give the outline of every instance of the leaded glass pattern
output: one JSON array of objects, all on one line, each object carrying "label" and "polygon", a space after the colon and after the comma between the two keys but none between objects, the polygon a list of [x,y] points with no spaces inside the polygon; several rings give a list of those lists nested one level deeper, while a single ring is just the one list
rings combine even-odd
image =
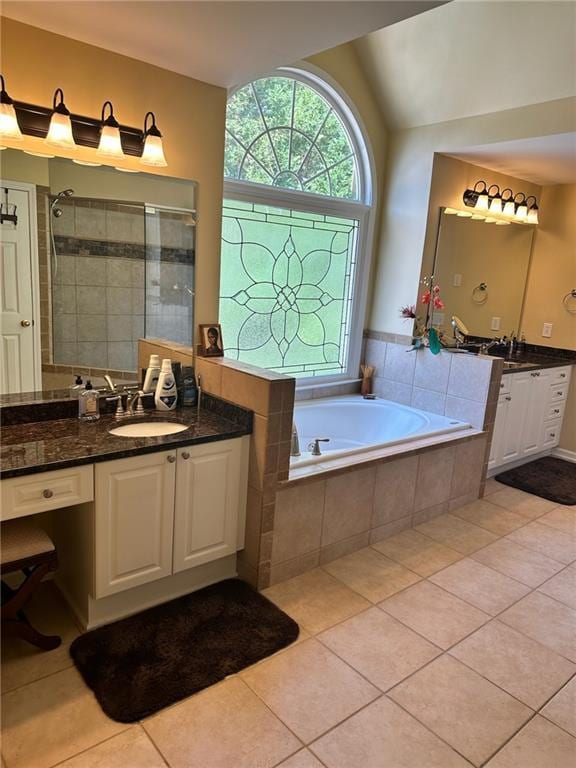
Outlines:
[{"label": "leaded glass pattern", "polygon": [[318,91],[294,78],[283,76],[273,76],[257,80],[237,90],[228,101],[226,123],[225,178],[238,180],[352,200],[359,200],[358,168],[355,153],[348,132],[336,111]]},{"label": "leaded glass pattern", "polygon": [[346,371],[358,228],[358,220],[230,200],[226,200],[223,211],[220,317],[227,356],[256,365],[299,377],[341,374]]}]

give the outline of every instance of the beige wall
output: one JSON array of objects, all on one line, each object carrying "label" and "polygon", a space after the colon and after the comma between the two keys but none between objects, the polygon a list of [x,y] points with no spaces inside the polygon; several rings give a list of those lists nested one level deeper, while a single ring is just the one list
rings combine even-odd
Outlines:
[{"label": "beige wall", "polygon": [[[371,82],[364,70],[357,51],[351,42],[318,54],[308,59],[310,63],[321,69],[334,79],[353,102],[372,151],[375,176],[373,180],[373,192],[375,210],[373,219],[374,233],[372,253],[372,266],[369,286],[372,286],[376,268],[384,186],[387,145],[387,133],[386,124],[371,86]],[[371,309],[372,291],[370,287],[365,316],[365,326],[367,325]]]},{"label": "beige wall", "polygon": [[[63,87],[67,106],[80,115],[98,116],[105,99],[113,102],[118,120],[127,125],[140,126],[148,109],[155,112],[159,128],[163,132],[168,166],[158,173],[198,181],[197,207],[198,211],[198,257],[196,269],[196,322],[211,322],[218,314],[219,267],[226,90],[145,63],[7,19],[2,18],[1,39],[2,70],[9,92],[14,99],[49,106],[55,87]],[[34,141],[26,139],[22,146],[34,146]]]},{"label": "beige wall", "polygon": [[[525,305],[522,321],[522,328],[529,342],[541,345],[576,350],[576,314],[570,314],[562,303],[563,296],[576,287],[576,184],[547,186],[543,188],[539,214],[539,225],[536,230],[531,264],[527,285]],[[553,323],[552,338],[546,338],[542,336],[542,323]],[[576,299],[570,305],[576,310]]]},{"label": "beige wall", "polygon": [[576,99],[571,98],[552,102],[412,129],[390,134],[386,167],[385,193],[373,298],[369,326],[372,330],[400,334],[406,334],[406,325],[398,315],[399,305],[414,302],[417,295],[427,227],[428,211],[444,203],[443,199],[431,200],[430,195],[434,154],[454,152],[460,148],[502,141],[548,135],[576,130]]}]

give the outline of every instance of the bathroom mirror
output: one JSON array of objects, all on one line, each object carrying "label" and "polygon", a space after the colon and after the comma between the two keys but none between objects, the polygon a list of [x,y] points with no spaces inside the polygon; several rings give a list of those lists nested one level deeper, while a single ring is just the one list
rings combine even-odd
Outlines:
[{"label": "bathroom mirror", "polygon": [[442,207],[438,233],[434,269],[434,283],[440,287],[440,297],[445,307],[439,310],[434,310],[433,323],[449,337],[453,336],[452,318],[456,317],[467,331],[467,335],[490,338],[518,332],[532,247],[533,227],[521,225],[500,226],[469,218],[445,214]]},{"label": "bathroom mirror", "polygon": [[11,321],[18,338],[13,347],[12,359],[1,360],[3,369],[23,368],[19,373],[2,379],[2,393],[68,387],[75,373],[92,375],[96,379],[109,371],[115,378],[136,379],[138,338],[162,338],[192,347],[194,327],[195,207],[196,183],[147,173],[126,173],[106,166],[90,167],[59,158],[40,158],[15,150],[2,151],[2,187],[17,207],[18,223],[2,223],[2,246],[14,248],[20,263],[28,259],[31,268],[15,272],[5,260],[1,277],[6,291],[18,297]]}]

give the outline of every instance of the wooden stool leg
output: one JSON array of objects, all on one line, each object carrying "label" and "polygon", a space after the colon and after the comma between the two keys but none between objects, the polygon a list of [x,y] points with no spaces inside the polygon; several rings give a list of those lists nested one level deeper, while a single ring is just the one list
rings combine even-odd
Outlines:
[{"label": "wooden stool leg", "polygon": [[39,648],[43,650],[52,650],[58,647],[62,642],[61,637],[55,635],[51,636],[42,634],[33,628],[27,621],[19,620],[5,620],[2,624],[2,634],[6,636],[14,636],[19,637]]},{"label": "wooden stool leg", "polygon": [[31,626],[23,612],[23,608],[46,574],[56,567],[56,556],[32,569],[26,569],[27,577],[18,590],[12,590],[2,582],[4,600],[1,611],[2,619],[2,636],[17,636],[43,650],[51,650],[59,646],[62,642],[60,637],[56,635],[45,635],[39,632]]}]

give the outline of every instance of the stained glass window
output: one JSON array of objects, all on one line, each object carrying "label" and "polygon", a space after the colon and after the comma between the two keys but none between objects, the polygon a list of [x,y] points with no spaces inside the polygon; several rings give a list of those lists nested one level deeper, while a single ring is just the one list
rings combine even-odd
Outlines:
[{"label": "stained glass window", "polygon": [[351,141],[340,117],[323,96],[307,85],[289,77],[277,76],[257,80],[236,91],[228,101],[226,124],[225,177],[353,200],[359,199],[356,160]]},{"label": "stained glass window", "polygon": [[343,100],[325,81],[301,71],[279,70],[277,74],[254,81],[231,94],[227,109],[225,160],[225,197],[222,228],[220,314],[226,356],[300,378],[357,376],[361,341],[363,308],[356,305],[360,301],[361,243],[366,241],[364,231],[369,211],[369,172],[362,135]]},{"label": "stained glass window", "polygon": [[349,329],[358,224],[357,220],[302,212],[237,201],[226,201],[223,214],[222,260],[220,319],[223,328],[227,356],[295,376],[339,374],[346,370]]}]

